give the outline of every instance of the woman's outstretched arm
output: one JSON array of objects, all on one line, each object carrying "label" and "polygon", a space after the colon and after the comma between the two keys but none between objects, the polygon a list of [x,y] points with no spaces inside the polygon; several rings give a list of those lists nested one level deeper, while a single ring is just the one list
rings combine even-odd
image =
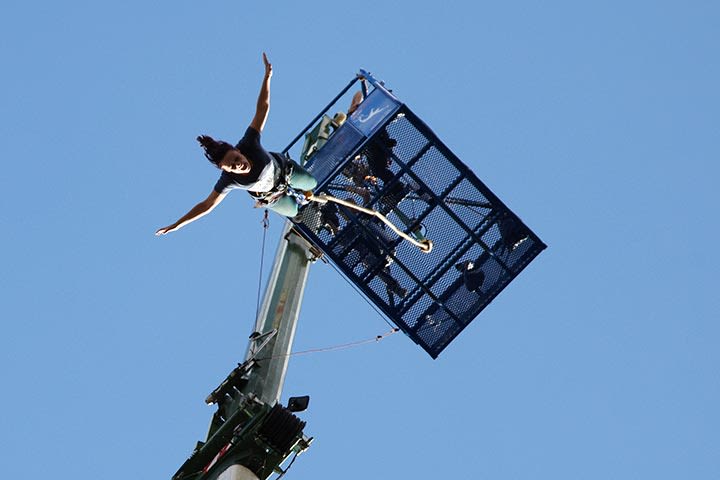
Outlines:
[{"label": "woman's outstretched arm", "polygon": [[258,132],[262,132],[268,116],[270,105],[270,82],[272,75],[272,66],[268,60],[266,54],[263,52],[263,60],[265,67],[265,72],[258,99],[257,104],[256,112],[250,126]]},{"label": "woman's outstretched arm", "polygon": [[207,198],[193,207],[190,211],[171,225],[158,229],[155,234],[158,236],[166,234],[175,231],[205,215],[211,211],[225,198],[226,194],[217,193],[214,189]]}]

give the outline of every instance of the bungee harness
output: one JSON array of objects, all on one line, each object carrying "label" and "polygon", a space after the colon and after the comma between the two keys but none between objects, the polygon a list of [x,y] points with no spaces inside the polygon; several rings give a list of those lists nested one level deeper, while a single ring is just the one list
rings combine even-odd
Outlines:
[{"label": "bungee harness", "polygon": [[296,189],[290,186],[290,182],[296,163],[296,162],[289,157],[276,152],[268,152],[278,164],[280,168],[276,169],[275,176],[274,185],[271,190],[263,192],[257,192],[248,190],[248,192],[257,202],[260,206],[267,207],[271,206],[284,196],[290,197],[301,207],[310,203],[304,191]]}]

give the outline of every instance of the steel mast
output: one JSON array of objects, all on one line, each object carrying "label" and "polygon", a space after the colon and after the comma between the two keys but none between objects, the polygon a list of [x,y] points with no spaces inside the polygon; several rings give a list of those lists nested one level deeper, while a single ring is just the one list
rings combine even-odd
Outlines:
[{"label": "steel mast", "polygon": [[309,397],[291,398],[287,408],[279,404],[310,264],[317,258],[306,241],[296,234],[288,222],[280,240],[260,311],[248,347],[245,361],[237,366],[228,376],[206,399],[207,404],[216,404],[218,408],[211,421],[206,440],[198,443],[192,454],[172,478],[176,480],[258,480],[268,478],[273,472],[282,473],[280,466],[291,454],[298,454],[308,448],[312,440],[303,434],[304,423],[292,413],[306,408]]}]

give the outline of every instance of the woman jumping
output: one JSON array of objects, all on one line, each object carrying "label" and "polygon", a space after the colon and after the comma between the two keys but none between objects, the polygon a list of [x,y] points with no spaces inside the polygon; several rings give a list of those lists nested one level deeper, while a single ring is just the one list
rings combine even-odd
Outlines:
[{"label": "woman jumping", "polygon": [[241,139],[234,147],[230,144],[205,135],[196,138],[203,148],[207,159],[223,172],[207,198],[199,203],[174,223],[156,230],[156,235],[164,235],[179,229],[212,211],[226,196],[231,189],[246,189],[256,200],[256,206],[263,206],[287,217],[294,217],[298,212],[297,191],[310,191],[318,185],[314,177],[294,161],[280,154],[266,151],[261,144],[260,137],[268,116],[270,104],[270,82],[272,75],[272,66],[263,52],[265,72],[258,99],[255,116]]}]

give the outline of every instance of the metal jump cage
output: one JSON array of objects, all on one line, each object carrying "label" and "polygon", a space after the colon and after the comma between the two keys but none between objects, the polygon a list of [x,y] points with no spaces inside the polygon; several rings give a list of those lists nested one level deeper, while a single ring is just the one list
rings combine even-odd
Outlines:
[{"label": "metal jump cage", "polygon": [[[301,160],[318,181],[317,195],[329,195],[346,203],[310,203],[292,221],[305,238],[322,251],[354,285],[396,325],[435,359],[451,342],[546,246],[433,132],[424,122],[369,73],[363,71],[284,149],[285,154],[304,136]],[[348,116],[330,117],[326,112],[362,78],[363,102]],[[427,252],[402,239],[376,217],[364,214],[346,204],[373,210],[381,214],[419,244],[432,248]]]}]

